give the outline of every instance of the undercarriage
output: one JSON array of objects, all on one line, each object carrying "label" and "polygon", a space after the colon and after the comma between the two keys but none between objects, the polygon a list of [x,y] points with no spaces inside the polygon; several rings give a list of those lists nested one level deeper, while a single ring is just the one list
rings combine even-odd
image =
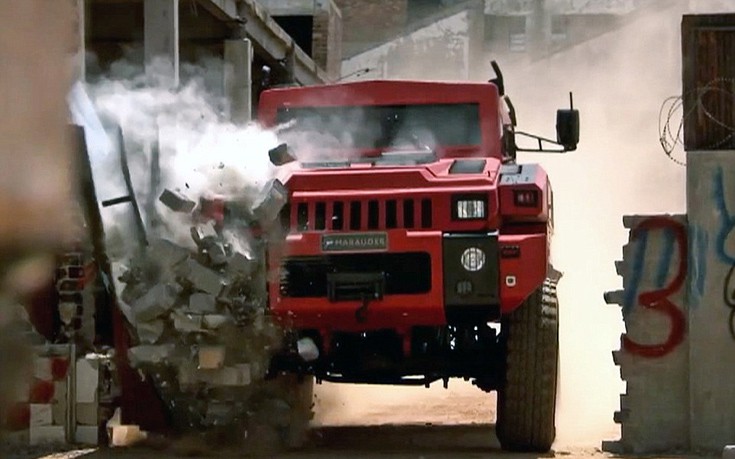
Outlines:
[{"label": "undercarriage", "polygon": [[[357,333],[332,333],[328,353],[324,353],[324,346],[317,331],[302,331],[294,338],[312,340],[319,350],[319,358],[307,363],[295,352],[278,357],[273,361],[274,370],[312,374],[320,381],[351,383],[402,385],[428,385],[442,379],[446,385],[450,378],[461,378],[472,381],[482,389],[488,391],[497,389],[502,380],[504,357],[499,323],[437,327],[414,327],[408,337],[389,329]],[[408,339],[408,353],[404,351]]]}]

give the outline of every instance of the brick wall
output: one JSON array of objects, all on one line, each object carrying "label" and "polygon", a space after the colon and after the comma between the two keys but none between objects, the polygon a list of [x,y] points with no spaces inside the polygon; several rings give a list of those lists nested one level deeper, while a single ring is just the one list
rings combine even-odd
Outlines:
[{"label": "brick wall", "polygon": [[341,11],[344,29],[343,33],[346,50],[349,54],[350,47],[354,44],[362,44],[382,41],[397,34],[407,23],[407,0],[334,0]]},{"label": "brick wall", "polygon": [[620,398],[620,410],[615,413],[614,420],[621,425],[621,440],[613,442],[603,442],[603,449],[613,452],[649,453],[689,448],[689,362],[690,342],[687,331],[688,304],[686,278],[689,263],[687,217],[682,215],[655,215],[651,216],[625,216],[622,223],[630,230],[629,242],[623,247],[623,260],[616,263],[617,273],[623,277],[623,290],[605,293],[605,299],[609,304],[621,304],[626,333],[621,337],[621,349],[613,352],[613,360],[620,368],[621,378],[626,382],[626,392]]}]

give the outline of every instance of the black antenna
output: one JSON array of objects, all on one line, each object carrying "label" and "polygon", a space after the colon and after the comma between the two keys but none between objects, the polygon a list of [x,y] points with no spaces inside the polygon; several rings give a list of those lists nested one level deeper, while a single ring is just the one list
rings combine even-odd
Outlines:
[{"label": "black antenna", "polygon": [[570,102],[570,109],[572,110],[574,109],[573,104],[573,94],[570,90],[569,96]]},{"label": "black antenna", "polygon": [[502,73],[496,61],[492,60],[491,62],[491,66],[496,76],[495,78],[489,80],[489,82],[495,84],[498,89],[500,97],[505,94],[504,81]]}]

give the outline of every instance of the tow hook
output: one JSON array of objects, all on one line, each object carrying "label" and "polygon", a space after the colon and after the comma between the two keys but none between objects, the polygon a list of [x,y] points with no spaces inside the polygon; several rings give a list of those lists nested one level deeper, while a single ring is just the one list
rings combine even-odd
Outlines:
[{"label": "tow hook", "polygon": [[358,323],[363,323],[367,321],[367,316],[369,304],[371,300],[370,295],[362,294],[362,303],[360,307],[356,310],[355,314],[355,318]]}]

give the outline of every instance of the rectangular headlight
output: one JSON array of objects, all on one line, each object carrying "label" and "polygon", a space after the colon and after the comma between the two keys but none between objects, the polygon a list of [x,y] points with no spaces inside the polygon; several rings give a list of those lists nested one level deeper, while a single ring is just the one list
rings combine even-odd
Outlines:
[{"label": "rectangular headlight", "polygon": [[452,200],[452,217],[456,220],[479,220],[487,218],[487,196],[476,195],[474,196],[455,196]]},{"label": "rectangular headlight", "polygon": [[485,203],[481,200],[458,200],[457,203],[457,219],[480,219],[485,217]]}]

